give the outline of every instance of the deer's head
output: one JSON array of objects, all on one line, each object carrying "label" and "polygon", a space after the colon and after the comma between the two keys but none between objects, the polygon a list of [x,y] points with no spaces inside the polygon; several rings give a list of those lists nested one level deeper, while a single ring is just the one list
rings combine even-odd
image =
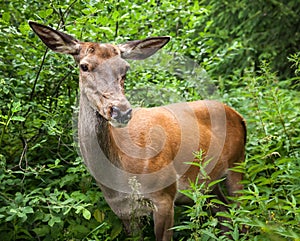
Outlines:
[{"label": "deer's head", "polygon": [[124,44],[117,45],[89,42],[82,42],[67,34],[35,22],[29,21],[29,25],[44,43],[51,49],[57,52],[72,55],[78,64],[80,71],[80,93],[86,97],[91,107],[114,126],[119,127],[125,126],[131,120],[132,111],[131,106],[124,94],[124,82],[129,66],[125,59],[129,59],[142,60],[152,55],[166,44],[170,39],[170,37],[153,37],[142,40],[131,41]]}]

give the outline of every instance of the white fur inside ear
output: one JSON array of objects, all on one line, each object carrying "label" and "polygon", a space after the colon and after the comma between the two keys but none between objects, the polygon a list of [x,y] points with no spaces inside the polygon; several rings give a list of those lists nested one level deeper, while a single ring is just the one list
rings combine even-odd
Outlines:
[{"label": "white fur inside ear", "polygon": [[62,45],[62,44],[57,47],[54,51],[56,51],[60,53],[69,54],[76,54],[78,53],[80,49],[80,45],[78,44],[71,45],[67,45],[63,43],[65,45]]},{"label": "white fur inside ear", "polygon": [[121,54],[124,59],[128,59],[141,60],[149,57],[155,53],[167,43],[170,39],[170,37],[151,37],[153,38],[148,38],[143,40],[131,41],[124,44],[122,44],[118,46],[121,52]]},{"label": "white fur inside ear", "polygon": [[162,40],[162,39],[150,39],[146,41],[143,41],[136,47],[141,48],[160,48],[164,46],[169,40],[163,41]]},{"label": "white fur inside ear", "polygon": [[122,54],[130,53],[131,52],[131,48],[130,48],[127,46],[126,48],[126,44],[121,44],[117,46],[119,47],[119,49]]}]

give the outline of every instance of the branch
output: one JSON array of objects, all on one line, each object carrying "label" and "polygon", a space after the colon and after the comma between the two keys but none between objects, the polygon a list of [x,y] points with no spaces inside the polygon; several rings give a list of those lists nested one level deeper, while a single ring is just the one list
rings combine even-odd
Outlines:
[{"label": "branch", "polygon": [[48,48],[47,47],[42,58],[42,61],[39,67],[34,83],[30,96],[29,100],[32,101],[35,91],[36,85],[38,80],[43,66],[45,61],[47,52],[48,52]]}]

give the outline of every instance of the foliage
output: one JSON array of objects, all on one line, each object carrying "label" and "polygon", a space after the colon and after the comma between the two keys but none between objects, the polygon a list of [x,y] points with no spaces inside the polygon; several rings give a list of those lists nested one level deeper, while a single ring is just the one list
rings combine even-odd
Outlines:
[{"label": "foliage", "polygon": [[[132,39],[139,39],[154,35],[169,35],[173,37],[167,48],[170,52],[194,59],[206,70],[195,76],[188,73],[173,76],[174,70],[159,69],[158,64],[148,69],[131,62],[133,71],[129,75],[125,86],[134,105],[150,106],[185,100],[216,97],[211,95],[217,90],[220,99],[243,114],[248,124],[247,160],[238,170],[245,172],[244,189],[239,198],[240,207],[231,206],[229,212],[220,214],[229,216],[233,222],[227,224],[237,240],[293,240],[300,240],[299,215],[300,196],[299,189],[300,172],[299,163],[300,130],[299,123],[299,86],[300,56],[298,46],[299,38],[299,0],[247,1],[243,0],[229,1],[206,0],[198,1],[118,1],[114,0],[94,1],[73,0],[59,1],[16,0],[1,2],[0,17],[0,106],[0,235],[3,240],[124,240],[125,236],[120,222],[107,205],[100,191],[82,163],[74,143],[73,121],[72,116],[76,109],[78,89],[78,73],[73,58],[49,52],[29,28],[27,20],[35,20],[65,31],[82,40],[120,43]],[[204,212],[213,202],[207,199],[206,193],[199,192],[199,187],[195,184],[192,188],[195,205],[184,211],[177,209],[177,226],[181,226],[181,231],[175,232],[175,237],[182,240],[190,238],[191,233],[200,240],[215,240],[218,233],[215,219]],[[214,91],[202,91],[212,82],[215,86]],[[238,227],[245,225],[248,229],[247,234],[240,233]],[[148,239],[153,236],[151,227],[145,229]],[[182,215],[188,217],[184,224],[180,224]]]},{"label": "foliage", "polygon": [[266,1],[262,0],[254,1],[237,0],[233,1],[203,0],[194,5],[206,8],[205,13],[202,18],[197,18],[194,14],[189,18],[195,18],[179,31],[190,31],[189,38],[184,37],[191,54],[200,61],[210,73],[213,78],[218,78],[219,75],[225,75],[236,80],[245,74],[245,68],[253,67],[259,71],[261,61],[266,60],[270,62],[272,71],[277,71],[280,79],[289,78],[294,76],[294,72],[290,67],[290,63],[286,61],[289,55],[299,51],[298,44],[300,38],[299,29],[299,24],[300,2],[291,0],[287,1],[281,0]]},{"label": "foliage", "polygon": [[245,178],[244,182],[245,188],[240,198],[241,204],[241,218],[243,223],[255,229],[249,230],[257,233],[256,226],[261,229],[261,238],[258,240],[268,240],[271,238],[279,240],[300,240],[299,217],[299,209],[300,193],[298,189],[300,177],[299,138],[300,131],[299,124],[299,92],[292,89],[286,89],[290,80],[279,82],[276,74],[272,73],[269,66],[263,62],[261,66],[262,71],[257,77],[250,74],[249,78],[245,79],[245,87],[240,94],[250,100],[247,106],[247,112],[249,116],[244,116],[248,119],[249,130],[253,130],[249,134],[248,148],[248,153],[244,168],[245,172]]},{"label": "foliage", "polygon": [[[199,167],[200,172],[195,181],[190,183],[190,189],[179,191],[183,194],[193,200],[194,204],[185,208],[184,215],[189,218],[182,218],[181,224],[174,227],[173,229],[177,231],[187,231],[186,235],[184,235],[188,237],[184,237],[182,232],[178,240],[190,240],[188,241],[197,240],[222,240],[227,237],[220,232],[218,225],[218,221],[217,217],[214,217],[212,212],[214,208],[220,205],[224,206],[225,204],[219,200],[215,198],[216,197],[210,193],[214,185],[218,185],[225,179],[216,180],[211,182],[208,174],[205,170],[205,166],[209,163],[210,159],[207,162],[202,164],[198,163],[190,163]],[[199,160],[203,160],[202,157],[203,153],[200,151],[195,153],[195,157]]]},{"label": "foliage", "polygon": [[[233,223],[226,224],[230,229],[229,234],[236,240],[300,240],[300,214],[299,210],[300,192],[298,188],[300,183],[300,150],[299,106],[298,91],[284,88],[288,83],[278,81],[277,76],[271,72],[269,66],[263,62],[261,68],[263,72],[256,76],[250,73],[243,80],[244,88],[234,89],[223,92],[223,98],[225,102],[237,107],[247,120],[248,126],[248,132],[247,157],[245,162],[235,169],[244,173],[244,189],[239,197],[233,198],[240,203],[239,209],[232,203],[228,213],[219,213],[219,215],[230,218]],[[190,218],[185,224],[175,227],[176,230],[196,230],[186,237],[198,236],[192,240],[227,240],[227,238],[219,235],[218,239],[212,236],[219,232],[212,218],[207,218],[195,226],[194,217],[200,218],[199,210],[208,210],[214,203],[205,194],[197,192],[201,185],[192,183],[191,190],[186,191],[187,196],[196,197],[194,206],[185,210]],[[247,227],[247,233],[241,232],[241,227]]]}]

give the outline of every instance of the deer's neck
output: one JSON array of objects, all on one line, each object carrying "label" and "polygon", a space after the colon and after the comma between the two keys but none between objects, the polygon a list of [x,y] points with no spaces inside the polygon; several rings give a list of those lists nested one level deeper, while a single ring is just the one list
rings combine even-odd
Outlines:
[{"label": "deer's neck", "polygon": [[[115,165],[118,165],[119,161],[117,150],[110,130],[111,127],[108,121],[105,119],[97,112],[91,107],[86,96],[83,94],[81,94],[80,99],[80,105],[78,127],[78,133],[80,145],[81,152],[84,158],[85,163],[90,167],[91,162],[95,162],[95,158],[100,159],[106,158]],[[91,153],[96,153],[92,157]]]},{"label": "deer's neck", "polygon": [[99,145],[108,159],[115,164],[119,164],[119,159],[117,151],[115,144],[110,128],[112,128],[108,121],[104,118],[97,112],[95,113],[97,121],[97,124],[95,128]]}]

